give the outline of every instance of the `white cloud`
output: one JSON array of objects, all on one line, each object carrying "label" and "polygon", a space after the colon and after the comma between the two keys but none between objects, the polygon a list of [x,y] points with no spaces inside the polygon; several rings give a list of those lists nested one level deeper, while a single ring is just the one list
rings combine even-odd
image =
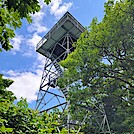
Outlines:
[{"label": "white cloud", "polygon": [[16,73],[12,70],[7,71],[9,72],[3,72],[5,73],[10,76],[11,76],[15,77],[19,75],[21,73],[17,73],[16,71]]},{"label": "white cloud", "polygon": [[27,40],[26,42],[27,46],[27,48],[22,55],[28,57],[30,57],[33,56],[31,57],[36,56],[36,54],[37,54],[35,50],[36,50],[36,47],[38,43],[42,38],[43,37],[39,36],[36,32],[31,36],[30,34],[30,36]]},{"label": "white cloud", "polygon": [[11,41],[12,46],[13,44],[13,51],[20,51],[20,46],[23,40],[23,36],[21,35],[17,35],[16,33],[15,39],[14,37]]},{"label": "white cloud", "polygon": [[42,70],[37,70],[34,72],[29,72],[17,73],[12,70],[11,70],[7,73],[10,77],[9,78],[13,80],[14,80],[14,82],[9,88],[9,90],[13,92],[17,98],[18,100],[22,97],[27,99],[28,103],[29,102],[33,101],[37,99],[37,95],[36,94],[39,89],[39,86],[41,78]]},{"label": "white cloud", "polygon": [[36,60],[33,64],[32,68],[35,70],[40,69],[38,70],[42,70],[42,74],[43,72],[44,66],[46,62],[46,57],[38,53],[36,53]]},{"label": "white cloud", "polygon": [[46,57],[38,53],[37,58],[37,59],[40,63],[40,66],[44,66],[46,59]]},{"label": "white cloud", "polygon": [[45,14],[45,10],[43,8],[45,5],[43,1],[41,0],[39,0],[41,7],[42,8],[41,11],[38,12],[33,15],[31,15],[33,20],[32,24],[27,28],[28,32],[33,33],[31,37],[31,34],[26,43],[29,47],[28,51],[24,51],[26,52],[22,55],[25,56],[29,57],[32,56],[33,50],[34,47],[34,51],[35,51],[37,44],[42,38],[43,37],[39,36],[39,33],[43,33],[47,31],[47,29],[44,25],[43,18],[44,20]]},{"label": "white cloud", "polygon": [[45,15],[44,11],[40,11],[38,12],[33,15],[31,15],[33,20],[32,24],[27,28],[28,32],[31,32],[42,33],[47,31],[47,29],[44,25],[43,23],[43,19]]},{"label": "white cloud", "polygon": [[26,51],[22,54],[22,55],[26,57],[31,57],[32,55],[32,51],[30,50]]},{"label": "white cloud", "polygon": [[40,36],[36,33],[34,33],[32,37],[33,38],[28,39],[27,43],[28,45],[33,47],[36,48],[37,44],[42,38],[41,36]]},{"label": "white cloud", "polygon": [[50,6],[50,13],[54,15],[56,18],[57,19],[59,19],[64,13],[68,11],[69,7],[70,9],[73,3],[72,2],[66,3],[62,3],[62,0],[52,0]]},{"label": "white cloud", "polygon": [[33,23],[29,28],[28,26],[28,31],[31,32],[37,31],[35,32],[39,33],[42,33],[47,31],[47,28],[45,26],[41,25],[38,23]]}]

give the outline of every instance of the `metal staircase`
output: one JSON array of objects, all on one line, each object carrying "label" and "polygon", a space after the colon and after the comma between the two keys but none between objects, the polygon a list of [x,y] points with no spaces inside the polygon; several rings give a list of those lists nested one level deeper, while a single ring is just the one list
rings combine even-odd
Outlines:
[{"label": "metal staircase", "polygon": [[60,65],[59,65],[57,61],[54,61],[53,64],[59,75],[61,76],[63,72]]}]

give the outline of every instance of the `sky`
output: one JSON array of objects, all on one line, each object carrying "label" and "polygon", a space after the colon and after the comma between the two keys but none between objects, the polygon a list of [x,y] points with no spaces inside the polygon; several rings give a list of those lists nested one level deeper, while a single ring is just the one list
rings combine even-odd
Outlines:
[{"label": "sky", "polygon": [[39,0],[41,7],[41,11],[32,15],[33,22],[30,24],[27,23],[26,20],[23,20],[23,24],[21,28],[16,30],[15,32],[16,36],[11,41],[12,44],[14,48],[10,51],[6,52],[6,51],[1,52],[0,55],[0,74],[2,73],[7,78],[14,80],[14,83],[10,86],[8,90],[12,91],[19,101],[20,97],[26,98],[28,102],[30,107],[33,107],[37,98],[37,93],[39,89],[41,78],[43,72],[43,68],[45,59],[45,57],[40,54],[39,55],[36,51],[36,45],[62,16],[68,11],[85,27],[89,26],[91,22],[94,17],[97,17],[99,21],[101,21],[104,15],[104,4],[107,0],[52,0],[51,4],[47,5],[42,1],[44,0]]}]

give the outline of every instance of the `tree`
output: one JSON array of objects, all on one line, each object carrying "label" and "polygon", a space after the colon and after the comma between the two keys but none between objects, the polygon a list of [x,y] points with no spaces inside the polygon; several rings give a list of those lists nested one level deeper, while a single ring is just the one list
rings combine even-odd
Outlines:
[{"label": "tree", "polygon": [[[60,63],[65,68],[64,75],[58,82],[59,86],[62,87],[69,86],[70,94],[69,98],[71,105],[72,116],[76,119],[75,117],[77,114],[79,110],[81,114],[83,113],[79,105],[92,107],[91,102],[94,104],[103,103],[109,122],[112,132],[117,133],[133,133],[133,127],[134,117],[128,114],[132,114],[134,107],[134,74],[134,40],[133,42],[134,34],[134,27],[133,29],[134,21],[134,0],[124,0],[115,3],[114,0],[109,0],[105,5],[105,14],[102,22],[98,23],[97,18],[94,18],[91,24],[74,45],[77,48],[67,57],[68,58]],[[93,127],[89,122],[88,127],[90,132],[93,133],[91,130],[95,131],[96,128],[91,128]],[[83,131],[87,131],[85,126],[85,129],[83,125]],[[80,120],[82,117],[80,115]]]},{"label": "tree", "polygon": [[[7,90],[6,88],[8,88],[13,82],[12,80],[6,79],[3,78],[1,74],[0,77],[0,133],[5,134],[45,134],[52,133],[67,134],[68,132],[68,130],[64,127],[62,125],[62,121],[63,120],[59,119],[60,111],[56,110],[56,109],[49,113],[43,112],[45,113],[39,114],[39,112],[38,111],[28,108],[28,104],[26,100],[26,99],[21,98],[20,101],[17,102],[17,104],[14,104],[14,102],[16,99],[16,98],[12,92]],[[74,134],[75,132],[72,130],[70,130],[70,133]]]},{"label": "tree", "polygon": [[[2,51],[2,49],[6,50],[6,51],[11,49],[13,47],[10,43],[10,39],[14,37],[15,36],[15,32],[16,28],[20,28],[22,25],[22,20],[25,18],[29,23],[33,21],[32,20],[30,14],[33,14],[39,11],[40,9],[39,1],[37,0],[5,0],[0,0],[0,45],[1,43],[0,51]],[[48,4],[52,1],[50,0],[44,0],[45,3]]]}]

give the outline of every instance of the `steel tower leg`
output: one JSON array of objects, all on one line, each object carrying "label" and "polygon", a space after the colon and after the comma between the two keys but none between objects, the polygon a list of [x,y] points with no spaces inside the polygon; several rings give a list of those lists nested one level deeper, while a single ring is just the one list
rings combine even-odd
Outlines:
[{"label": "steel tower leg", "polygon": [[60,107],[62,111],[63,109],[64,111],[66,104],[66,102],[64,94],[58,89],[57,90],[56,83],[56,82],[58,78],[60,75],[58,71],[54,68],[54,64],[56,65],[55,61],[50,61],[47,57],[42,77],[40,87],[38,94],[38,97],[36,103],[36,110],[37,108],[40,112],[47,111],[48,111],[56,107]]},{"label": "steel tower leg", "polygon": [[[109,124],[106,113],[104,107],[102,103],[96,104],[92,104],[94,103],[90,102],[87,104],[86,102],[86,105],[78,105],[78,106],[80,110],[85,109],[83,110],[87,111],[84,117],[83,116],[83,120],[77,121],[78,123],[75,124],[78,126],[79,126],[77,132],[77,134],[79,133],[82,127],[82,126],[85,122],[85,121],[89,123],[90,123],[91,126],[94,126],[94,124],[97,124],[96,129],[94,133],[95,134],[111,134],[111,132]],[[90,134],[90,130],[89,133]]]},{"label": "steel tower leg", "polygon": [[[71,53],[74,49],[75,48],[71,45],[77,40],[73,38],[73,36],[68,33],[63,37],[49,50],[47,50],[49,53],[49,57],[46,57],[46,59],[42,76],[41,81],[41,82],[37,98],[36,105],[36,110],[37,108],[40,112],[52,110],[54,108],[58,108],[61,110],[59,111],[64,111],[67,105],[66,99],[68,94],[68,92],[66,88],[62,89],[59,89],[57,86],[57,79],[61,76],[63,71],[61,67],[58,63],[60,61],[65,59],[69,53]],[[59,55],[58,56],[57,58],[54,57],[55,53]],[[63,50],[59,52],[58,48],[60,48]]]}]

